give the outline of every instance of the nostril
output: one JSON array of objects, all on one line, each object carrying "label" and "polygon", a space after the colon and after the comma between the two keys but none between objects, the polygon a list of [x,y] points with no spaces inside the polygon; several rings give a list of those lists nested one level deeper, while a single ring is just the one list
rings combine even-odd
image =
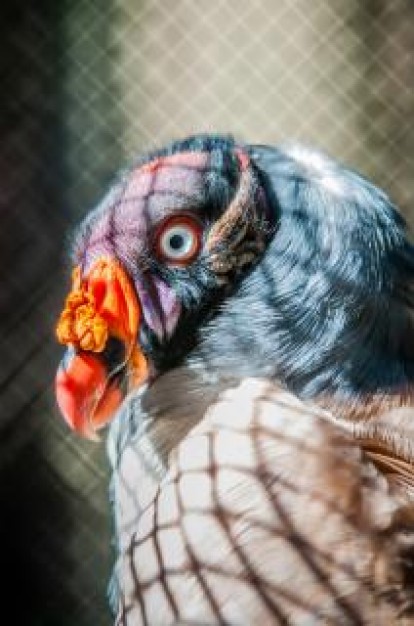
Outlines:
[{"label": "nostril", "polygon": [[101,358],[108,372],[112,371],[116,368],[125,363],[127,355],[126,354],[126,347],[123,341],[115,337],[109,337],[106,345],[104,351],[100,355]]}]

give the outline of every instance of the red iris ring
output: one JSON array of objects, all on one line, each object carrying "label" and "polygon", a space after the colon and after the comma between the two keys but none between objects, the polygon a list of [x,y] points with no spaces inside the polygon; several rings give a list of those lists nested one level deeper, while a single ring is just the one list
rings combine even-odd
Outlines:
[{"label": "red iris ring", "polygon": [[[158,259],[171,265],[180,267],[185,266],[192,262],[198,255],[200,251],[202,243],[202,226],[199,220],[193,216],[180,214],[171,216],[165,219],[158,227],[155,234],[155,246],[156,254]],[[179,227],[188,228],[193,236],[192,244],[190,248],[186,253],[179,257],[166,254],[162,246],[163,236],[167,230],[175,227]]]}]

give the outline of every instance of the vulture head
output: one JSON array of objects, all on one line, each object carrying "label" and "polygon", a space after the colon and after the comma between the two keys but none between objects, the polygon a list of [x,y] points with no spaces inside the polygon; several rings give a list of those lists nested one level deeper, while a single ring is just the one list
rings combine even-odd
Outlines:
[{"label": "vulture head", "polygon": [[207,386],[213,381],[251,376],[277,380],[297,395],[337,409],[341,416],[355,418],[374,414],[385,405],[409,403],[414,375],[412,317],[413,248],[407,240],[404,221],[383,192],[356,173],[342,167],[317,151],[296,145],[279,148],[239,144],[227,137],[202,135],[185,139],[141,158],[116,182],[99,206],[86,217],[73,238],[73,284],[57,327],[58,340],[68,346],[56,378],[58,404],[65,419],[76,431],[89,436],[111,419],[126,393],[133,389],[151,387],[164,373],[183,366]]},{"label": "vulture head", "polygon": [[141,158],[117,180],[99,206],[86,217],[72,238],[73,283],[57,325],[57,338],[67,347],[56,377],[57,400],[64,418],[73,429],[90,438],[114,417],[107,443],[113,470],[112,486],[118,554],[110,596],[120,624],[314,623],[319,616],[330,616],[335,623],[395,624],[394,617],[414,610],[412,496],[414,491],[412,407],[414,370],[413,294],[414,256],[403,219],[386,195],[363,177],[310,148],[293,145],[278,148],[237,143],[230,137],[201,135],[183,140]]}]

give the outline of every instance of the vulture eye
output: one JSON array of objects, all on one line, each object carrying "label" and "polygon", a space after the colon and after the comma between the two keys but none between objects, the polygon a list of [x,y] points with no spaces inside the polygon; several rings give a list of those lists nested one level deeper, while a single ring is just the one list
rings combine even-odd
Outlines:
[{"label": "vulture eye", "polygon": [[201,225],[194,217],[182,216],[174,216],[166,220],[159,228],[156,235],[156,249],[158,258],[172,266],[181,266],[186,265],[195,259],[199,252],[201,247],[202,237],[202,230]]}]

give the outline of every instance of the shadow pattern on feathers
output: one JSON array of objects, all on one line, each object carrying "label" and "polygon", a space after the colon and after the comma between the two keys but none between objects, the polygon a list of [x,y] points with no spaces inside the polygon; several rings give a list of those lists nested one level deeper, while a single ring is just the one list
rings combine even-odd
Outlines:
[{"label": "shadow pattern on feathers", "polygon": [[[245,506],[238,521],[254,531],[265,527],[251,517],[251,500],[264,490],[268,497],[257,509],[265,522],[283,534],[276,540],[287,561],[273,576],[258,576],[246,560],[237,571],[236,594],[244,595],[246,579],[270,611],[256,614],[259,619],[273,610],[262,590],[279,576],[284,601],[274,607],[272,623],[302,624],[328,615],[326,623],[387,624],[414,611],[414,584],[410,571],[414,562],[412,500],[414,489],[412,421],[414,366],[413,291],[414,249],[408,238],[404,219],[383,191],[353,171],[310,148],[296,145],[277,147],[238,144],[230,137],[197,135],[144,156],[124,173],[98,208],[87,217],[74,239],[74,261],[87,269],[93,247],[115,255],[139,288],[143,311],[149,305],[159,326],[143,319],[138,341],[156,374],[147,387],[131,393],[111,426],[108,445],[114,475],[112,485],[119,556],[114,579],[114,605],[118,606],[118,624],[201,623],[180,619],[190,604],[186,588],[189,581],[198,588],[200,612],[206,597],[213,612],[208,624],[244,623],[235,607],[236,622],[221,616],[205,570],[206,561],[196,556],[191,541],[215,554],[208,527],[201,539],[195,526],[176,552],[162,543],[159,517],[172,511],[182,477],[204,452],[205,436],[215,444],[205,467],[210,488],[189,490],[190,511],[184,507],[171,525],[182,539],[185,514],[192,514],[192,498],[218,488],[220,469],[240,469],[246,462],[251,486],[242,470],[234,485],[217,497],[208,513],[212,529],[220,523],[227,532],[234,519],[222,503],[238,506],[238,491]],[[254,229],[264,249],[248,238],[245,249],[256,251],[245,264],[232,266],[224,276],[215,270],[206,245],[189,265],[177,267],[161,262],[151,248],[151,228],[163,210],[195,211],[202,226],[204,241],[240,191],[240,153],[248,155],[259,213]],[[162,158],[183,153],[208,154],[208,166],[193,172],[203,183],[169,191],[139,188],[139,171]],[[238,446],[226,438],[229,432],[236,442],[236,421],[247,407],[253,408],[243,424],[246,447],[257,446],[256,455],[241,455],[234,466]],[[165,563],[176,554],[181,558],[183,612],[177,608],[173,590],[176,581]],[[172,325],[163,305],[159,283],[168,287],[181,308]],[[133,218],[126,228],[120,218],[128,213],[131,203],[142,211],[138,236]],[[237,555],[252,546],[241,531],[229,541]],[[252,378],[253,395],[241,404],[237,389]],[[294,587],[294,603],[290,597],[289,574],[295,583],[295,560],[305,582]],[[310,578],[321,593],[319,605],[306,595]],[[153,619],[161,596],[166,603],[165,621]],[[225,266],[229,256],[227,241],[215,250]],[[312,532],[295,528],[296,519],[308,516]],[[253,413],[257,400],[267,415],[257,425]],[[265,385],[271,400],[255,395],[255,385]],[[143,582],[139,576],[158,564],[158,571]],[[197,445],[191,458],[184,453],[193,440]],[[164,593],[152,596],[152,585],[162,587]],[[162,508],[174,486],[171,507]],[[336,500],[342,502],[339,513],[330,505]],[[234,398],[229,406],[223,399],[223,392]],[[110,367],[111,354],[102,354]],[[223,437],[228,446],[215,445]],[[315,563],[323,552],[323,565]],[[315,443],[310,455],[306,444]],[[389,481],[389,473],[401,480]]]}]

